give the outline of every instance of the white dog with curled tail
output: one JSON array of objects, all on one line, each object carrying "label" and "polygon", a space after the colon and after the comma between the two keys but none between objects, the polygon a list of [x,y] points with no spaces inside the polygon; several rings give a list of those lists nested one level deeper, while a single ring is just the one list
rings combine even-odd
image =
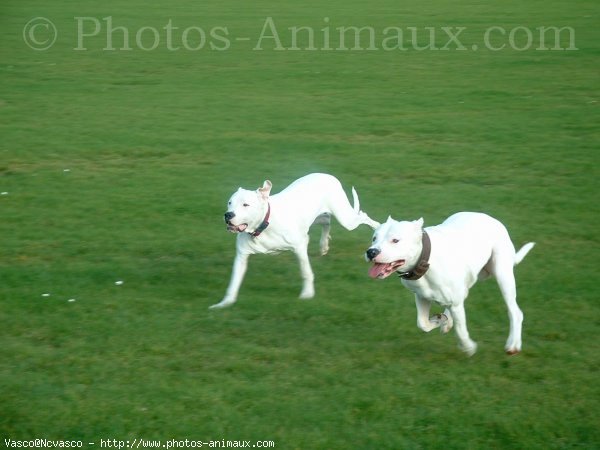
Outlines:
[{"label": "white dog with curled tail", "polygon": [[236,253],[231,280],[223,300],[209,308],[222,308],[235,303],[246,271],[249,256],[253,254],[265,254],[291,250],[298,256],[303,283],[300,299],[311,299],[314,295],[314,276],[309,260],[307,250],[309,239],[308,230],[313,223],[322,225],[322,233],[320,241],[320,252],[323,256],[329,251],[330,228],[330,217],[334,216],[341,225],[348,230],[353,230],[363,223],[374,229],[380,225],[361,211],[358,196],[353,187],[352,191],[354,206],[351,206],[338,179],[328,174],[313,173],[298,179],[278,194],[270,195],[272,185],[270,181],[265,181],[262,187],[254,191],[239,188],[230,198],[224,218],[229,232],[237,233]]}]

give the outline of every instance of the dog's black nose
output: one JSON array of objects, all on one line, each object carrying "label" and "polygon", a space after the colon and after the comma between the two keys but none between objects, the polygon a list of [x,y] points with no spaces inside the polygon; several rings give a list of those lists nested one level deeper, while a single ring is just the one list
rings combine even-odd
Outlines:
[{"label": "dog's black nose", "polygon": [[366,252],[367,257],[369,260],[373,260],[377,255],[381,253],[381,250],[380,250],[376,248],[369,248]]},{"label": "dog's black nose", "polygon": [[225,222],[230,222],[232,218],[236,217],[234,212],[227,212],[224,214],[224,218]]}]

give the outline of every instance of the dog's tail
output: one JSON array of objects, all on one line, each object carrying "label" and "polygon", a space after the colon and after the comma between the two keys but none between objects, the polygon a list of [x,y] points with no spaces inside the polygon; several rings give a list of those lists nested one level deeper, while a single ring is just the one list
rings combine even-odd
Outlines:
[{"label": "dog's tail", "polygon": [[526,244],[516,253],[515,258],[515,265],[519,264],[533,247],[534,247],[535,243],[534,242],[530,242]]},{"label": "dog's tail", "polygon": [[353,208],[355,213],[358,214],[360,211],[360,204],[358,196],[356,191],[354,187],[352,187],[353,203]]}]

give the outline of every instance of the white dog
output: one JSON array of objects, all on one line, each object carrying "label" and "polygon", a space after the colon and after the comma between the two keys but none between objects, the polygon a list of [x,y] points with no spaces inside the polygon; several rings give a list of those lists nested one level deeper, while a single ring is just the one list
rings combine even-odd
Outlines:
[{"label": "white dog", "polygon": [[[438,327],[445,333],[455,326],[461,349],[469,355],[476,353],[477,344],[470,339],[466,324],[464,304],[470,288],[478,281],[494,275],[508,309],[510,324],[510,332],[505,348],[508,354],[518,353],[521,349],[521,335],[523,314],[516,302],[516,288],[513,267],[521,261],[533,247],[535,243],[527,243],[517,253],[506,229],[498,220],[481,213],[462,212],[453,215],[441,224],[423,229],[423,218],[413,222],[395,221],[391,217],[375,231],[371,247],[366,252],[366,259],[374,263],[368,274],[373,278],[384,279],[394,272],[398,272],[405,287],[415,293],[417,312],[417,326],[426,333]],[[429,317],[432,301],[446,307],[445,313]]]},{"label": "white dog", "polygon": [[286,250],[295,252],[299,260],[303,284],[300,298],[307,299],[314,297],[314,277],[307,254],[307,248],[309,240],[308,231],[313,222],[323,225],[320,243],[321,255],[327,254],[329,248],[330,216],[332,214],[345,229],[352,230],[364,223],[374,229],[380,225],[361,211],[356,190],[352,188],[354,207],[350,205],[339,181],[331,175],[315,173],[303,177],[297,180],[280,193],[270,196],[272,184],[269,180],[265,181],[262,188],[252,191],[239,188],[230,199],[224,218],[229,231],[237,233],[236,255],[231,280],[225,296],[221,302],[211,306],[211,308],[220,308],[234,304],[247,267],[248,257],[252,254],[274,253]]}]

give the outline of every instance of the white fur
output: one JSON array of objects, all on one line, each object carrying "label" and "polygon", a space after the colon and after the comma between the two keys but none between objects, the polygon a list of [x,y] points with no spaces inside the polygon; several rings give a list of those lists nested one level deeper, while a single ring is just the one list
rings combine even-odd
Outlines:
[{"label": "white fur", "polygon": [[[314,297],[314,277],[307,254],[307,248],[309,240],[308,231],[313,222],[323,226],[320,244],[321,254],[326,254],[329,248],[330,215],[333,215],[344,228],[352,230],[364,223],[374,229],[380,225],[361,211],[356,191],[352,188],[354,207],[350,205],[339,181],[331,175],[315,173],[300,178],[278,194],[270,196],[271,182],[265,181],[263,187],[253,191],[240,188],[231,198],[228,203],[228,212],[236,214],[231,220],[230,231],[238,232],[235,258],[231,280],[223,300],[210,308],[222,308],[235,303],[247,267],[248,257],[253,254],[275,253],[286,250],[295,252],[299,260],[303,284],[300,298],[307,299]],[[268,227],[257,238],[251,235],[263,221],[269,205],[271,209]]]},{"label": "white fur", "polygon": [[[505,348],[508,354],[520,352],[522,344],[521,335],[523,314],[516,302],[516,288],[513,269],[533,247],[535,243],[528,243],[516,253],[506,228],[498,220],[481,213],[461,212],[451,216],[440,225],[425,228],[431,240],[430,268],[419,280],[402,280],[403,285],[416,294],[417,326],[427,332],[439,327],[447,333],[454,324],[461,349],[469,355],[476,353],[477,344],[470,338],[467,330],[464,303],[470,289],[478,279],[495,276],[508,310],[510,322],[510,332]],[[399,222],[390,218],[374,232],[373,244],[370,248],[381,252],[372,259],[376,263],[389,263],[405,260],[404,264],[396,270],[406,272],[414,267],[420,256],[422,248],[422,234],[423,218],[413,222]],[[432,301],[446,307],[445,313],[429,317]]]}]

